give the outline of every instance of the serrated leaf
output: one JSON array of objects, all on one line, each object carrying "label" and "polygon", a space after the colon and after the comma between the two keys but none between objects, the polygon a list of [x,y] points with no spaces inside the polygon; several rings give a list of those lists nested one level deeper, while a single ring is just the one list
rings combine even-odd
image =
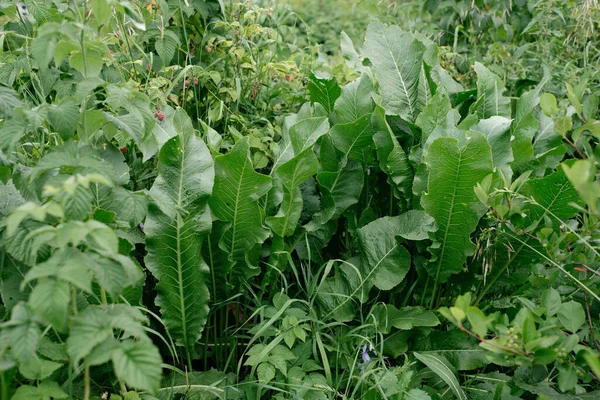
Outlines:
[{"label": "serrated leaf", "polygon": [[474,132],[466,134],[466,143],[460,145],[458,140],[453,138],[438,138],[430,146],[425,161],[429,168],[428,193],[422,197],[421,203],[425,211],[435,219],[438,229],[432,237],[439,247],[430,249],[434,257],[426,265],[427,271],[435,280],[435,284],[446,281],[450,275],[460,272],[468,255],[472,254],[474,247],[470,237],[484,211],[480,208],[474,189],[475,185],[492,172],[492,156],[490,146],[481,134]]},{"label": "serrated leaf", "polygon": [[336,77],[328,77],[320,78],[311,73],[308,85],[308,90],[310,94],[311,103],[320,103],[325,109],[328,115],[333,111],[335,102],[340,96],[341,90],[335,78]]},{"label": "serrated leaf", "polygon": [[81,359],[85,357],[98,345],[113,335],[110,318],[103,310],[97,307],[88,307],[73,318],[71,321],[69,336],[67,340],[67,349],[73,365],[77,365]]},{"label": "serrated leaf", "polygon": [[302,183],[317,173],[319,165],[318,160],[312,149],[309,148],[292,159],[280,166],[275,173],[277,178],[282,182],[283,190],[283,199],[280,207],[276,215],[271,217],[266,217],[266,222],[271,228],[273,232],[282,237],[291,235],[295,230],[302,212],[303,201],[300,186]]},{"label": "serrated leaf", "polygon": [[378,80],[383,101],[382,105],[388,115],[398,115],[406,121],[414,122],[418,113],[417,105],[422,64],[425,46],[411,34],[403,31],[397,26],[388,27],[378,22],[370,24],[367,30],[365,41],[362,51],[369,59],[373,65]]},{"label": "serrated leaf", "polygon": [[258,380],[262,383],[267,383],[271,381],[275,376],[275,367],[269,363],[267,362],[262,362],[257,368],[257,374]]},{"label": "serrated leaf", "polygon": [[215,157],[215,186],[209,202],[212,211],[219,220],[228,223],[229,227],[223,232],[219,242],[220,249],[226,253],[231,261],[235,262],[234,270],[230,272],[237,283],[243,282],[250,277],[256,275],[258,271],[246,262],[248,254],[257,244],[264,242],[269,236],[269,230],[263,227],[264,212],[257,201],[268,192],[271,187],[271,178],[254,171],[249,154],[249,143],[247,139],[241,139],[228,154]]},{"label": "serrated leaf", "polygon": [[440,321],[433,312],[428,311],[421,307],[403,307],[399,309],[392,305],[388,304],[378,304],[372,314],[377,318],[378,329],[385,333],[389,333],[391,327],[392,327],[402,330],[410,330],[416,327],[431,327],[439,325]]},{"label": "serrated leaf", "polygon": [[502,80],[479,62],[475,62],[474,68],[477,75],[477,100],[474,104],[476,108],[477,115],[482,119],[486,119],[495,116],[499,116],[511,118],[511,108],[510,99],[502,94],[506,89]]},{"label": "serrated leaf", "polygon": [[179,41],[177,36],[173,31],[165,30],[160,36],[156,38],[155,43],[155,49],[158,55],[162,60],[164,65],[169,65],[176,52]]},{"label": "serrated leaf", "polygon": [[71,67],[81,73],[84,78],[97,78],[100,73],[102,69],[102,56],[99,52],[92,50],[86,50],[85,57],[81,51],[78,51],[72,54],[70,58],[70,63]]},{"label": "serrated leaf", "polygon": [[8,327],[2,327],[8,331],[7,336],[9,340],[13,357],[21,363],[26,363],[36,358],[36,352],[41,335],[41,332],[38,325],[30,311],[24,303],[19,303],[12,309],[11,316]]},{"label": "serrated leaf", "polygon": [[411,258],[406,248],[399,243],[397,239],[400,226],[399,221],[399,217],[382,217],[359,229],[358,232],[358,238],[361,251],[361,265],[362,277],[365,281],[381,290],[391,290],[402,281],[410,268]]},{"label": "serrated leaf", "polygon": [[157,348],[151,342],[145,341],[136,341],[128,339],[122,342],[121,345],[112,352],[112,357],[115,373],[119,378],[124,379],[128,385],[137,389],[146,390],[152,393],[156,392],[159,386],[162,370],[161,364],[162,360]]},{"label": "serrated leaf", "polygon": [[57,104],[53,104],[49,109],[48,115],[49,121],[53,127],[60,135],[63,140],[67,140],[73,136],[77,128],[79,121],[79,107],[73,98],[64,98]]},{"label": "serrated leaf", "polygon": [[411,195],[414,173],[404,149],[400,146],[385,117],[385,110],[378,106],[373,116],[374,124],[378,132],[374,134],[373,138],[377,151],[377,156],[380,167],[388,177],[388,182],[396,188],[398,192],[402,193],[406,196]]},{"label": "serrated leaf", "polygon": [[275,158],[273,169],[274,171],[281,165],[307,149],[312,147],[320,137],[328,133],[329,129],[329,120],[325,117],[312,117],[302,118],[296,122],[287,130],[282,133],[283,137],[278,149],[278,153]]},{"label": "serrated leaf", "polygon": [[171,336],[180,344],[190,349],[200,337],[207,318],[209,295],[205,280],[208,269],[202,258],[202,244],[211,227],[211,219],[207,201],[213,189],[214,175],[213,161],[207,146],[191,132],[171,139],[161,148],[158,160],[158,176],[150,190],[151,201],[145,225],[147,255],[145,259],[148,268],[158,281],[157,288],[158,294],[156,302],[161,309],[163,320]]},{"label": "serrated leaf", "polygon": [[52,325],[58,332],[64,332],[67,326],[68,310],[70,302],[70,287],[68,283],[61,280],[45,279],[38,283],[32,291],[29,300],[29,304],[33,312],[41,318]]},{"label": "serrated leaf", "polygon": [[373,112],[373,101],[371,98],[371,94],[373,87],[371,80],[367,74],[363,74],[357,79],[341,88],[341,96],[335,101],[334,109],[337,123],[342,124],[351,123],[359,119],[364,116]]},{"label": "serrated leaf", "polygon": [[11,88],[3,86],[0,86],[0,118],[5,119],[12,117],[14,108],[22,106],[23,102],[20,100],[17,92]]},{"label": "serrated leaf", "polygon": [[68,394],[63,391],[55,381],[45,381],[36,386],[23,385],[19,387],[12,397],[11,400],[46,400],[67,398]]},{"label": "serrated leaf", "polygon": [[137,225],[143,221],[146,215],[148,208],[148,198],[143,192],[132,192],[126,189],[119,187],[114,187],[109,196],[107,208],[115,212],[119,217],[121,219],[128,222],[132,227]]},{"label": "serrated leaf", "polygon": [[447,365],[448,363],[443,357],[438,355],[414,352],[416,358],[428,367],[446,383],[459,400],[467,400],[467,397],[459,383],[455,372]]},{"label": "serrated leaf", "polygon": [[343,153],[343,157],[351,158],[362,162],[370,151],[372,140],[375,130],[371,122],[371,115],[367,114],[352,122],[344,124],[337,124],[332,127],[329,133],[335,147]]},{"label": "serrated leaf", "polygon": [[499,116],[494,116],[487,119],[482,119],[475,125],[471,127],[471,130],[482,133],[486,138],[492,150],[493,162],[494,168],[503,172],[510,182],[512,177],[512,170],[510,166],[514,159],[511,144],[511,134],[510,130],[511,124],[511,120],[507,118]]}]

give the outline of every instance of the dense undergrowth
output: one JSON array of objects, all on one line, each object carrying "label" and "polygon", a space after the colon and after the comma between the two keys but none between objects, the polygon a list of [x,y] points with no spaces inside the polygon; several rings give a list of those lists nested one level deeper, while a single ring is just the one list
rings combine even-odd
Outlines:
[{"label": "dense undergrowth", "polygon": [[327,1],[338,17],[321,22],[323,10],[293,1],[282,4],[196,0],[29,1],[1,4],[0,105],[0,393],[1,399],[337,399],[595,399],[600,391],[599,201],[597,141],[600,137],[597,34],[600,11],[595,1],[539,1],[353,2],[353,8]]}]

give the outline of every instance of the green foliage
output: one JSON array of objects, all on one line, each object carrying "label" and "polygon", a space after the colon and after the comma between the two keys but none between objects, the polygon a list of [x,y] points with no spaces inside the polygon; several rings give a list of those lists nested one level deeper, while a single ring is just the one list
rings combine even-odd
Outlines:
[{"label": "green foliage", "polygon": [[[597,27],[597,11],[588,1],[568,11],[571,1],[551,1],[563,18],[552,16],[544,2],[431,1],[416,3],[357,2],[350,15],[363,16],[355,31],[340,35],[341,53],[328,58],[310,45],[315,38],[331,53],[331,38],[298,36],[307,25],[285,7],[263,8],[251,2],[201,1],[68,1],[1,4],[0,118],[0,398],[212,399],[217,398],[390,399],[503,398],[596,398],[600,374],[599,273],[598,109],[600,93],[592,70],[594,38],[563,40],[566,55],[586,51],[583,63],[563,65],[556,40],[545,44],[534,39],[550,32],[560,38],[575,19],[577,32]],[[413,31],[368,20],[375,14],[406,24],[413,15]],[[550,57],[544,71],[532,66],[541,56]]]}]

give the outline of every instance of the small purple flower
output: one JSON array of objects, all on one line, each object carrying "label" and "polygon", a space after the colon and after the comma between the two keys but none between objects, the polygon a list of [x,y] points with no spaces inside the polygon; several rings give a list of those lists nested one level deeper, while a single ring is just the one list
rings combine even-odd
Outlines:
[{"label": "small purple flower", "polygon": [[142,223],[139,224],[139,228],[143,233],[144,231],[144,224]]},{"label": "small purple flower", "polygon": [[377,354],[372,344],[369,344],[368,349],[367,351],[367,346],[366,344],[362,346],[361,353],[362,363],[360,362],[357,363],[357,366],[359,366],[361,371],[365,370],[364,369],[365,364],[371,361],[371,356],[368,352],[372,352],[372,354],[376,356]]},{"label": "small purple flower", "polygon": [[362,349],[362,358],[364,362],[367,362],[371,360],[371,358],[368,353],[367,351],[367,347],[365,344]]}]

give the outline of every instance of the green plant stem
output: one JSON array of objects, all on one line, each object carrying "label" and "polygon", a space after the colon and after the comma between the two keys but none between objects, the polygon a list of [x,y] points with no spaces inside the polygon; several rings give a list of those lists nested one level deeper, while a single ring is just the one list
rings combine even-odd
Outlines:
[{"label": "green plant stem", "polygon": [[86,358],[85,360],[84,358],[84,378],[83,376],[84,384],[84,400],[89,400],[90,398],[90,391],[91,393],[90,386],[90,370],[89,365]]},{"label": "green plant stem", "polygon": [[102,287],[100,287],[100,293],[101,301],[102,305],[107,305],[108,303],[105,289]]},{"label": "green plant stem", "polygon": [[6,380],[5,373],[0,371],[1,394],[1,400],[8,400],[8,383]]},{"label": "green plant stem", "polygon": [[123,379],[119,379],[120,389],[122,395],[124,398],[128,390],[126,386],[125,381]]}]

